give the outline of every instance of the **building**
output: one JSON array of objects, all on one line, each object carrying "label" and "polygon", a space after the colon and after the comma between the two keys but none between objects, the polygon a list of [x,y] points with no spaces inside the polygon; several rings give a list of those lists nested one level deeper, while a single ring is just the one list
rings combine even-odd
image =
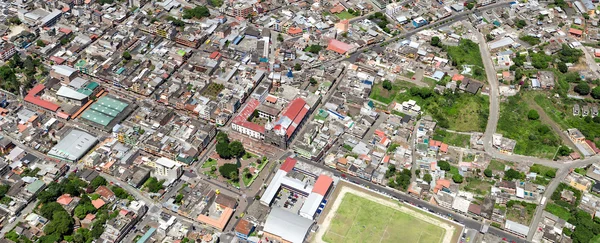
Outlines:
[{"label": "building", "polygon": [[395,18],[395,15],[400,12],[402,11],[403,7],[401,3],[399,2],[395,2],[386,6],[386,14],[392,18]]},{"label": "building", "polygon": [[270,240],[275,240],[279,242],[303,243],[309,231],[313,224],[313,221],[277,207],[272,209],[267,218],[264,227],[264,236]]},{"label": "building", "polygon": [[55,9],[49,14],[40,20],[40,23],[41,27],[49,27],[53,25],[59,20],[62,15],[62,11],[60,10]]},{"label": "building", "polygon": [[553,89],[554,85],[554,73],[550,71],[539,71],[537,74],[537,78],[540,84],[540,88],[545,89]]},{"label": "building", "polygon": [[418,28],[426,25],[429,23],[422,17],[418,17],[412,20],[413,27]]},{"label": "building", "polygon": [[286,149],[295,134],[303,124],[310,110],[310,107],[303,98],[297,98],[288,104],[284,111],[277,121],[273,123],[268,123],[265,127],[265,140],[266,142],[277,146],[281,148]]},{"label": "building", "polygon": [[307,199],[301,208],[299,215],[309,219],[313,219],[315,214],[317,210],[328,193],[333,183],[333,179],[329,176],[321,175],[317,179],[312,190]]},{"label": "building", "polygon": [[242,242],[255,243],[259,241],[258,237],[252,237],[250,236],[255,229],[256,228],[254,224],[244,219],[240,219],[234,230],[236,237]]},{"label": "building", "polygon": [[174,175],[178,178],[182,175],[183,171],[181,165],[176,162],[172,160],[167,158],[162,157],[158,159],[155,162],[154,172],[159,176],[163,176]]},{"label": "building", "polygon": [[249,120],[254,113],[257,108],[260,104],[259,100],[254,99],[250,99],[247,104],[242,110],[233,120],[231,126],[233,130],[248,136],[252,138],[259,139],[265,139],[265,127],[257,124],[250,121]]},{"label": "building", "polygon": [[347,53],[352,49],[353,49],[352,45],[345,43],[335,39],[331,39],[328,44],[327,49],[328,50],[333,51],[339,54],[343,55]]},{"label": "building", "polygon": [[527,237],[529,231],[529,227],[510,220],[506,220],[505,223],[505,230],[518,236],[523,237]]},{"label": "building", "polygon": [[73,129],[60,141],[48,152],[48,155],[62,160],[73,161],[73,162],[78,160],[85,155],[97,142],[97,138],[85,132],[79,130]]},{"label": "building", "polygon": [[585,141],[585,136],[576,128],[570,128],[572,129],[567,129],[567,134],[568,132],[569,137],[573,142],[578,143],[584,143]]},{"label": "building", "polygon": [[203,211],[196,219],[198,221],[205,224],[215,228],[221,231],[223,231],[233,214],[235,209],[237,206],[237,202],[235,198],[221,194],[218,194],[215,198],[212,204],[209,203],[210,206],[205,207]]},{"label": "building", "polygon": [[131,111],[129,108],[128,110],[129,104],[112,97],[108,96],[101,96],[97,101],[92,104],[82,113],[81,118],[87,121],[91,125],[98,127],[105,130],[110,130],[115,125],[127,116]]},{"label": "building", "polygon": [[246,18],[250,15],[254,13],[254,10],[252,5],[248,3],[236,3],[231,9],[231,15],[237,17]]},{"label": "building", "polygon": [[78,74],[78,70],[74,68],[64,65],[54,65],[53,67],[52,65],[52,69],[50,72],[50,77],[55,78],[66,84],[70,82],[76,78]]},{"label": "building", "polygon": [[6,42],[1,42],[0,45],[0,59],[4,60],[5,61],[12,57],[16,52],[15,46],[13,44]]},{"label": "building", "polygon": [[[60,106],[52,102],[44,100],[41,98],[44,93],[43,91],[44,91],[46,87],[42,84],[38,84],[32,88],[29,92],[24,99],[27,102],[37,107],[45,109],[53,112],[57,112],[60,107]],[[67,117],[68,119],[68,114]]]}]

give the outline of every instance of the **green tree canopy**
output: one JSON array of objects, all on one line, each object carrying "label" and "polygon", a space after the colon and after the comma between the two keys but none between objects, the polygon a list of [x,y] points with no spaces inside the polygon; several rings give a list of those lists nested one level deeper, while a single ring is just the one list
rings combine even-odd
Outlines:
[{"label": "green tree canopy", "polygon": [[182,16],[184,19],[188,19],[195,18],[199,19],[203,17],[209,17],[210,15],[209,9],[204,6],[197,6],[194,8],[185,8]]},{"label": "green tree canopy", "polygon": [[591,90],[590,86],[586,83],[584,82],[582,82],[575,86],[574,91],[579,94],[582,95],[587,95],[589,94]]},{"label": "green tree canopy", "polygon": [[530,109],[527,115],[527,116],[529,120],[538,120],[540,116],[538,112],[536,110]]}]

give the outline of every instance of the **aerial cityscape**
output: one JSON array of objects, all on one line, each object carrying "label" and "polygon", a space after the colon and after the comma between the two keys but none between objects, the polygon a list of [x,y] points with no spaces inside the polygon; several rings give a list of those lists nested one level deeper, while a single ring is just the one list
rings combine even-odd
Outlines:
[{"label": "aerial cityscape", "polygon": [[52,242],[281,243],[372,243],[488,243],[513,242],[600,243],[600,4],[598,0],[200,0],[2,0],[0,10],[0,243]]}]

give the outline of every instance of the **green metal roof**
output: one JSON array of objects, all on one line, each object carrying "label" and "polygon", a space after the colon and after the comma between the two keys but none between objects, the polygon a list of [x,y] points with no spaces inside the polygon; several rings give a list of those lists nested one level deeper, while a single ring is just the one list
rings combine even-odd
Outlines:
[{"label": "green metal roof", "polygon": [[30,193],[34,193],[39,191],[41,187],[42,187],[46,184],[41,180],[37,180],[26,186],[26,190],[30,192]]},{"label": "green metal roof", "polygon": [[101,125],[106,126],[115,118],[110,116],[109,116],[97,111],[92,109],[89,109],[84,112],[83,112],[81,117],[92,122],[94,122]]},{"label": "green metal roof", "polygon": [[99,99],[98,100],[96,103],[107,107],[115,110],[119,112],[122,112],[128,105],[128,104],[115,99],[107,96],[104,96]]},{"label": "green metal roof", "polygon": [[94,110],[95,111],[103,113],[106,115],[114,118],[115,117],[119,114],[119,111],[97,103],[95,103],[91,105],[90,109]]},{"label": "green metal roof", "polygon": [[83,94],[84,94],[88,96],[89,96],[94,92],[86,88],[81,88],[76,91]]},{"label": "green metal roof", "polygon": [[86,88],[92,90],[93,90],[99,86],[99,84],[95,82],[90,82],[87,86]]}]

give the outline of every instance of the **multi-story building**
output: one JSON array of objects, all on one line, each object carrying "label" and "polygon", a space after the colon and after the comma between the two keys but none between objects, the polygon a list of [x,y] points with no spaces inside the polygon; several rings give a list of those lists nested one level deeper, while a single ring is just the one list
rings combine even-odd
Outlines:
[{"label": "multi-story building", "polygon": [[310,107],[303,98],[296,98],[287,106],[285,110],[276,122],[268,124],[265,128],[265,140],[266,142],[277,146],[281,148],[286,149],[296,133],[300,129],[298,129],[304,122],[310,110]]},{"label": "multi-story building", "polygon": [[13,44],[6,42],[1,42],[0,45],[0,58],[3,60],[7,60],[13,56],[16,52],[16,50]]},{"label": "multi-story building", "polygon": [[233,6],[232,9],[231,15],[236,17],[240,17],[245,18],[247,17],[254,12],[253,6],[251,4],[247,3],[238,3]]}]

